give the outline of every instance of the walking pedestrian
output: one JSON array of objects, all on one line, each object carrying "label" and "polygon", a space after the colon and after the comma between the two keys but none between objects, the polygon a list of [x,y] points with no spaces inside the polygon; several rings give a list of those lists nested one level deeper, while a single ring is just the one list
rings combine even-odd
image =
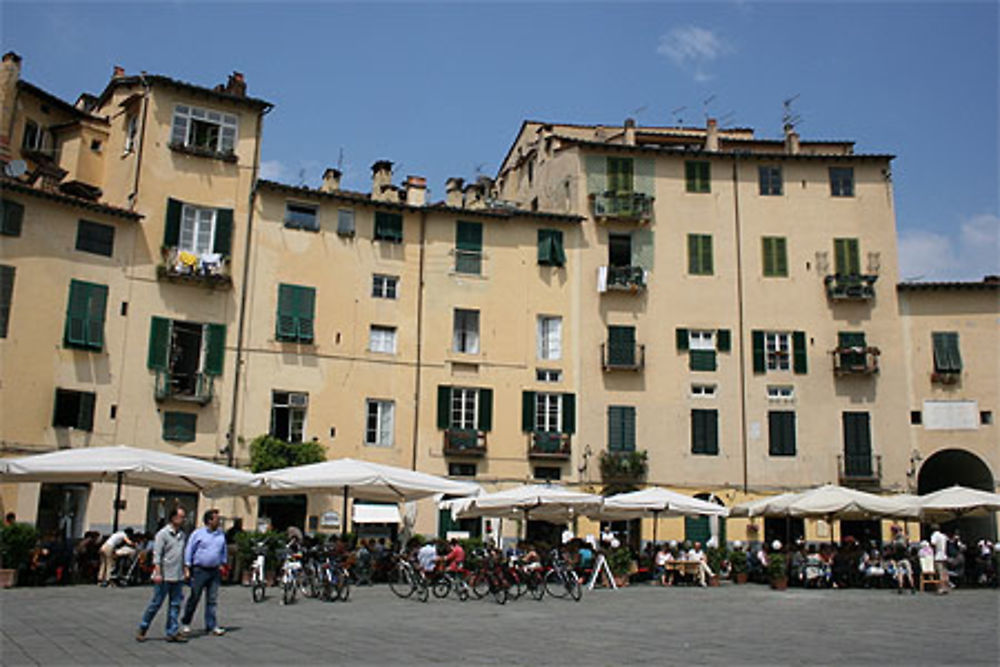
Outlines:
[{"label": "walking pedestrian", "polygon": [[178,505],[172,511],[167,524],[156,533],[152,554],[154,568],[152,578],[154,589],[153,595],[143,615],[136,634],[136,641],[145,641],[148,629],[163,603],[165,598],[169,596],[169,602],[166,626],[166,640],[170,642],[184,642],[188,641],[178,633],[178,619],[183,596],[183,585],[185,577],[184,557],[185,537],[182,529],[185,519],[185,510]]},{"label": "walking pedestrian", "polygon": [[186,635],[191,633],[190,624],[203,592],[207,593],[204,616],[206,633],[222,636],[226,630],[217,624],[217,603],[221,579],[220,568],[227,560],[227,549],[225,535],[219,528],[220,518],[218,509],[209,509],[203,515],[204,526],[194,531],[189,540],[185,552],[184,562],[191,580],[191,592],[187,600],[181,623],[181,633]]},{"label": "walking pedestrian", "polygon": [[935,523],[932,526],[933,532],[930,538],[930,543],[934,550],[934,565],[936,574],[939,581],[938,588],[938,594],[948,594],[949,586],[948,559],[947,550],[948,538],[940,529],[939,525]]}]

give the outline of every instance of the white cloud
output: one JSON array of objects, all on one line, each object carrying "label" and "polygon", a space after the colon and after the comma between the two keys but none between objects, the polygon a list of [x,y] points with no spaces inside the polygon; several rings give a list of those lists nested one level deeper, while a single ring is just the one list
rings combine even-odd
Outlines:
[{"label": "white cloud", "polygon": [[281,181],[285,178],[288,171],[284,164],[277,160],[265,160],[260,162],[260,178],[270,180]]},{"label": "white cloud", "polygon": [[989,214],[980,214],[970,218],[959,226],[958,234],[953,236],[924,230],[902,231],[899,237],[900,276],[902,280],[981,280],[983,276],[1000,274],[1000,216]]},{"label": "white cloud", "polygon": [[712,30],[695,26],[686,26],[673,29],[661,37],[656,53],[667,57],[679,68],[687,72],[698,82],[705,82],[714,77],[707,70],[709,64],[734,51],[733,47]]}]

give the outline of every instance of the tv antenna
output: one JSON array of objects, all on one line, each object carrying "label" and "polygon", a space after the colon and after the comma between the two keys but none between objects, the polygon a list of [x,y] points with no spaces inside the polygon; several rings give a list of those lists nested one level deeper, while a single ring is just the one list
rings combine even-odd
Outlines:
[{"label": "tv antenna", "polygon": [[709,111],[708,113],[709,105],[717,98],[716,94],[712,94],[702,102],[703,107],[703,111],[706,122],[709,117]]},{"label": "tv antenna", "polygon": [[681,106],[671,110],[671,114],[675,120],[675,124],[679,125],[683,125],[683,118],[680,114],[688,108],[685,106]]},{"label": "tv antenna", "polygon": [[337,169],[343,174],[344,151],[343,147],[340,147],[338,156],[337,165]]},{"label": "tv antenna", "polygon": [[648,105],[643,105],[635,109],[630,112],[630,116],[635,117],[639,116],[643,112],[648,109]]},{"label": "tv antenna", "polygon": [[783,100],[783,111],[782,122],[783,130],[793,130],[798,124],[802,122],[802,118],[800,114],[795,113],[792,109],[792,105],[800,96],[800,94],[796,94],[791,97]]},{"label": "tv antenna", "polygon": [[736,113],[733,109],[719,117],[718,121],[721,126],[725,126],[731,124],[735,117]]},{"label": "tv antenna", "polygon": [[304,167],[299,169],[299,173],[298,174],[299,178],[298,187],[304,187],[306,180],[306,170]]}]

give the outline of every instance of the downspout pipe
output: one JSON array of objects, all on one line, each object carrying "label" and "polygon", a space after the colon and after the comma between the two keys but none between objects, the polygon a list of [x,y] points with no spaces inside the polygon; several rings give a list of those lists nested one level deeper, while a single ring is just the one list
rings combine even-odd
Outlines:
[{"label": "downspout pipe", "polygon": [[737,327],[739,344],[738,367],[738,379],[740,390],[740,408],[742,472],[743,492],[748,493],[748,442],[746,369],[744,365],[746,361],[744,327],[744,298],[742,252],[742,237],[739,192],[739,179],[738,174],[739,162],[739,155],[733,154],[732,177],[734,213],[737,297],[737,312],[738,318]]},{"label": "downspout pipe", "polygon": [[130,193],[128,203],[130,210],[135,210],[137,204],[142,162],[144,150],[147,126],[150,85],[145,78],[144,71],[139,77],[142,83],[143,89],[143,94],[141,118],[141,128],[139,134],[139,143],[136,155],[135,173],[132,192]]},{"label": "downspout pipe", "polygon": [[423,296],[425,285],[424,279],[427,212],[422,210],[420,214],[419,257],[417,301],[417,321],[415,378],[414,397],[414,414],[412,440],[411,470],[416,470],[418,461],[420,414],[421,409],[422,371]]}]

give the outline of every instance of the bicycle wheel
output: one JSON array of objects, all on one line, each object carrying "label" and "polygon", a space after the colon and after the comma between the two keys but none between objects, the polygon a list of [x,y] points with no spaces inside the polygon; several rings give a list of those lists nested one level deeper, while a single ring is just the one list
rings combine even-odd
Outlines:
[{"label": "bicycle wheel", "polygon": [[560,571],[552,569],[545,575],[545,591],[552,597],[560,599],[565,597],[569,591],[565,583],[565,577]]},{"label": "bicycle wheel", "polygon": [[566,585],[569,595],[574,601],[579,602],[582,597],[582,585],[578,576],[574,571],[567,572],[565,577]]},{"label": "bicycle wheel", "polygon": [[474,576],[471,586],[473,593],[477,599],[482,599],[490,593],[490,583],[488,577],[483,572],[479,572]]},{"label": "bicycle wheel", "polygon": [[470,588],[467,583],[461,580],[459,580],[454,583],[454,587],[456,591],[458,599],[463,602],[468,600],[470,596]]},{"label": "bicycle wheel", "polygon": [[445,598],[450,594],[452,586],[450,578],[445,575],[440,575],[434,579],[431,585],[431,589],[435,597],[439,599]]},{"label": "bicycle wheel", "polygon": [[495,602],[501,605],[505,605],[509,598],[508,589],[503,583],[504,582],[497,580],[491,591]]},{"label": "bicycle wheel", "polygon": [[390,588],[394,594],[401,598],[409,598],[415,592],[416,586],[410,573],[405,567],[400,566],[395,569],[390,577],[389,584]]},{"label": "bicycle wheel", "polygon": [[256,581],[252,585],[252,598],[255,603],[258,603],[263,601],[265,597],[265,586],[263,582]]},{"label": "bicycle wheel", "polygon": [[286,579],[283,583],[283,599],[282,597],[283,604],[288,605],[294,603],[296,594],[296,586],[294,580]]},{"label": "bicycle wheel", "polygon": [[308,565],[301,570],[298,580],[299,591],[304,598],[313,598],[317,589],[314,583],[315,579],[315,572],[312,566]]},{"label": "bicycle wheel", "polygon": [[528,583],[528,588],[533,599],[539,601],[543,599],[545,594],[545,583],[540,573],[536,572],[531,574],[531,577]]},{"label": "bicycle wheel", "polygon": [[517,600],[525,593],[526,589],[523,575],[515,570],[507,570],[502,572],[507,584],[508,596],[510,599]]}]

